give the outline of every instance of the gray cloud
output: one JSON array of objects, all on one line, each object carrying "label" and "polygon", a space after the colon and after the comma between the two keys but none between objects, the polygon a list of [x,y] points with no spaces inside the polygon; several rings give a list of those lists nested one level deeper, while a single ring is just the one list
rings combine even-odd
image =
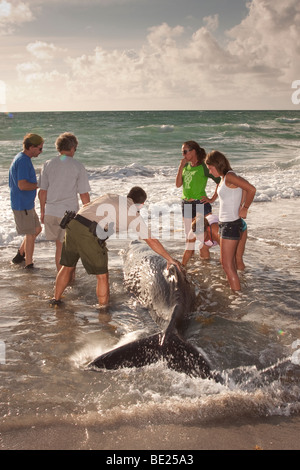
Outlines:
[{"label": "gray cloud", "polygon": [[[237,25],[226,33],[227,40],[223,42],[217,39],[219,17],[215,15],[204,17],[203,26],[194,32],[188,31],[181,25],[171,26],[165,22],[150,28],[140,48],[127,50],[122,47],[110,50],[99,45],[89,52],[76,56],[51,43],[40,41],[28,44],[27,50],[35,60],[18,64],[18,73],[21,80],[12,92],[16,97],[22,95],[22,82],[26,83],[25,95],[30,87],[34,88],[37,99],[42,99],[46,108],[48,96],[50,105],[65,108],[65,103],[75,106],[79,109],[122,109],[127,107],[139,109],[143,108],[154,109],[204,109],[268,107],[290,105],[291,83],[300,76],[299,44],[300,8],[298,0],[287,0],[283,3],[279,0],[253,0],[248,5],[248,15]],[[53,60],[57,54],[60,58],[60,68]]]}]

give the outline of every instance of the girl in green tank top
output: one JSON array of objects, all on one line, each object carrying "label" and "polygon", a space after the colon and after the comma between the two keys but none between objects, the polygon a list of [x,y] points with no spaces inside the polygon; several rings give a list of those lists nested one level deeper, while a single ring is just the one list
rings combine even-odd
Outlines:
[{"label": "girl in green tank top", "polygon": [[203,197],[207,197],[206,191],[206,187],[209,176],[211,178],[218,184],[221,178],[216,178],[209,174],[208,170],[204,162],[197,166],[192,166],[190,162],[182,169],[182,176],[183,186],[182,199],[202,199]]},{"label": "girl in green tank top", "polygon": [[[196,215],[199,205],[203,211],[203,215],[205,216],[211,213],[211,204],[217,197],[217,193],[216,190],[212,198],[208,198],[206,192],[206,187],[208,178],[212,178],[216,183],[218,185],[221,179],[213,177],[209,172],[204,162],[206,157],[206,153],[204,149],[200,147],[198,143],[194,141],[186,141],[182,146],[182,151],[183,157],[180,163],[176,179],[176,187],[182,187],[182,205],[183,217],[185,229],[185,233],[188,234],[191,228],[192,219],[197,216]],[[185,211],[187,205],[193,205],[186,210]]]}]

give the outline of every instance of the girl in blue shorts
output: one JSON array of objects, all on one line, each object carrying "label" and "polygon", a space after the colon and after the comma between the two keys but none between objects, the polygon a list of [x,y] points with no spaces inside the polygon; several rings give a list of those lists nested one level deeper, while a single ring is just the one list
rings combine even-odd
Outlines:
[{"label": "girl in blue shorts", "polygon": [[236,261],[235,263],[237,249],[241,234],[242,228],[242,218],[246,219],[248,209],[254,198],[256,192],[256,188],[243,178],[235,174],[232,170],[228,160],[220,151],[213,151],[206,156],[206,164],[211,174],[216,177],[221,175],[221,182],[218,188],[218,195],[220,200],[219,219],[220,248],[221,262],[232,290],[236,291],[240,291],[240,281],[237,272]]}]

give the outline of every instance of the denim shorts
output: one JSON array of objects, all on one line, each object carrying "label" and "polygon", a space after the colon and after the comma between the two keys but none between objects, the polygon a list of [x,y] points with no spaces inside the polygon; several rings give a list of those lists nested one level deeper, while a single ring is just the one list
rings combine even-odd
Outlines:
[{"label": "denim shorts", "polygon": [[182,200],[182,216],[185,218],[190,218],[194,219],[197,215],[199,213],[204,215],[205,216],[211,213],[212,212],[212,208],[210,203],[203,203],[198,200],[188,201]]},{"label": "denim shorts", "polygon": [[242,220],[241,218],[231,222],[219,222],[219,231],[220,237],[224,239],[239,240],[243,225],[243,218]]}]

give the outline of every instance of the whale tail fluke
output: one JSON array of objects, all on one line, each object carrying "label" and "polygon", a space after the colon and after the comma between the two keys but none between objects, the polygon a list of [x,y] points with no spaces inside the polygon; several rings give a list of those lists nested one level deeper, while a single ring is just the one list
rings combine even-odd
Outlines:
[{"label": "whale tail fluke", "polygon": [[207,361],[195,346],[183,340],[176,334],[171,334],[166,337],[164,342],[162,345],[162,357],[166,360],[168,367],[179,372],[185,373],[188,375],[196,377],[206,378],[211,376],[210,367]]},{"label": "whale tail fluke", "polygon": [[159,360],[160,358],[160,352],[159,348],[160,334],[156,334],[149,337],[144,338],[122,345],[103,354],[90,363],[88,367],[91,368],[106,369],[113,370],[124,367],[143,367]]},{"label": "whale tail fluke", "polygon": [[90,363],[88,367],[94,369],[108,369],[113,370],[124,367],[141,367],[151,364],[160,360],[165,360],[169,368],[189,375],[194,377],[209,378],[213,378],[208,362],[194,346],[184,341],[177,334],[170,334],[164,337],[161,332],[149,337],[143,338],[121,346],[107,352],[103,354]]}]

